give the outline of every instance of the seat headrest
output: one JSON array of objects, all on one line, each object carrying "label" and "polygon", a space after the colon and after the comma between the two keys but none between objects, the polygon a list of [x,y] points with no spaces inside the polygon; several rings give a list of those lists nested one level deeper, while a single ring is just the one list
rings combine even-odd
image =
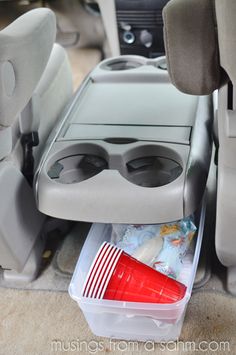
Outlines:
[{"label": "seat headrest", "polygon": [[[224,77],[224,73],[220,66],[217,33],[215,18],[214,0],[171,0],[166,6],[163,11],[165,44],[168,66],[170,77],[173,83],[179,90],[189,94],[198,95],[206,95],[211,93],[220,86]],[[227,2],[230,0],[218,0],[218,2]]]},{"label": "seat headrest", "polygon": [[11,126],[15,119],[26,105],[39,81],[48,61],[56,35],[56,22],[54,13],[50,10],[45,8],[30,11],[20,17],[10,25],[0,32],[0,126],[6,127]]}]

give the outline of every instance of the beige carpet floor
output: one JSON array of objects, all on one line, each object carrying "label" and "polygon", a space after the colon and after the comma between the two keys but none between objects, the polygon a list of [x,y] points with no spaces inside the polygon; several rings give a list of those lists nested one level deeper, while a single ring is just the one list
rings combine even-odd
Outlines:
[{"label": "beige carpet floor", "polygon": [[73,79],[74,89],[77,89],[79,85],[80,85],[84,78],[101,60],[101,53],[98,49],[88,48],[68,48],[67,51],[72,69],[73,75]]},{"label": "beige carpet floor", "polygon": [[[187,350],[182,343],[176,344],[169,344],[169,347],[164,351],[157,343],[154,350],[151,346],[150,351],[144,350],[144,343],[138,343],[138,351],[126,350],[124,353],[119,347],[119,343],[115,341],[111,347],[109,340],[96,337],[91,333],[81,312],[76,303],[71,299],[67,293],[63,293],[7,290],[0,289],[0,312],[1,316],[0,325],[0,355],[32,355],[63,354],[89,354],[85,347],[87,345],[81,345],[81,351],[59,351],[55,351],[52,341],[57,340],[64,342],[65,350],[66,350],[69,342],[75,340],[80,342],[85,341],[94,349],[95,342],[102,341],[103,351],[93,352],[99,354],[126,354],[130,355],[139,354],[176,354],[181,355],[185,354],[189,355],[202,353],[207,354],[218,354],[220,355],[225,353],[236,354],[235,332],[236,314],[236,299],[219,293],[203,292],[198,292],[193,295],[188,308],[180,340],[182,342],[196,342],[196,351]],[[204,341],[211,342],[211,348],[216,350],[217,346],[214,342],[218,343],[219,351],[207,351],[201,352],[197,351],[199,343]],[[230,342],[224,348],[219,342]],[[205,343],[201,346],[206,350]]]}]

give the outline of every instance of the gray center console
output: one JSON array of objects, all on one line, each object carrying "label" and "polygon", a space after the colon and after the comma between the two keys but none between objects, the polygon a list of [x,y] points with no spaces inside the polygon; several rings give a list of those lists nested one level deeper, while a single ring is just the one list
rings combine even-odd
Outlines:
[{"label": "gray center console", "polygon": [[136,56],[124,56],[103,61],[89,75],[76,95],[71,106],[51,136],[44,156],[38,168],[35,180],[36,197],[39,210],[47,215],[70,220],[109,223],[141,223],[145,224],[160,223],[180,219],[196,211],[202,199],[205,188],[211,155],[211,141],[212,109],[211,96],[196,97],[180,93],[169,81],[164,57],[152,60]]}]

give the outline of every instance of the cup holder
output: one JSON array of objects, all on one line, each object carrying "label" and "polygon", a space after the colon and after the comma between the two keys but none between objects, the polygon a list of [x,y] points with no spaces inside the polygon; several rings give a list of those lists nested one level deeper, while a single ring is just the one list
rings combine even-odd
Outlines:
[{"label": "cup holder", "polygon": [[120,71],[131,70],[139,68],[146,65],[152,66],[159,69],[167,72],[168,68],[167,67],[167,62],[165,57],[160,57],[157,59],[148,59],[140,56],[136,56],[128,55],[106,60],[100,64],[100,68],[107,71],[119,72]]},{"label": "cup holder", "polygon": [[[50,179],[61,184],[68,184],[79,183],[89,179],[100,173],[104,170],[112,169],[120,172],[123,178],[136,185],[143,187],[151,188],[160,187],[169,184],[175,180],[181,175],[183,170],[182,165],[182,160],[179,154],[171,148],[161,145],[143,144],[137,145],[136,141],[131,143],[135,145],[129,149],[127,142],[117,141],[104,143],[110,145],[105,148],[101,146],[88,143],[70,146],[55,154],[48,163],[47,168],[47,174]],[[111,147],[115,144],[117,145],[117,150]]]},{"label": "cup holder", "polygon": [[134,69],[138,68],[144,64],[141,60],[135,59],[134,58],[130,59],[117,58],[117,59],[110,60],[106,62],[101,65],[101,68],[108,71],[122,71],[127,70]]},{"label": "cup holder", "polygon": [[182,174],[183,170],[182,164],[182,160],[180,156],[176,151],[171,148],[159,145],[142,145],[129,150],[124,157],[125,161],[125,168],[122,172],[123,177],[132,183],[142,187],[152,188],[164,186],[173,182]]},{"label": "cup holder", "polygon": [[167,61],[165,57],[160,57],[157,59],[155,59],[149,62],[149,64],[150,64],[159,69],[164,71],[168,71]]},{"label": "cup holder", "polygon": [[78,183],[88,179],[96,175],[105,169],[108,169],[108,164],[106,160],[98,156],[89,154],[74,155],[66,157],[56,161],[50,168],[48,171],[48,176],[52,179],[60,183],[65,184],[69,184]]},{"label": "cup holder", "polygon": [[167,63],[165,62],[158,64],[158,66],[157,66],[159,69],[167,71],[168,70]]},{"label": "cup holder", "polygon": [[181,174],[183,170],[180,164],[175,161],[171,159],[155,156],[149,157],[143,157],[139,158],[129,161],[126,165],[127,169],[126,176],[127,180],[139,186],[151,188],[163,186],[168,184],[172,182],[178,178]]}]

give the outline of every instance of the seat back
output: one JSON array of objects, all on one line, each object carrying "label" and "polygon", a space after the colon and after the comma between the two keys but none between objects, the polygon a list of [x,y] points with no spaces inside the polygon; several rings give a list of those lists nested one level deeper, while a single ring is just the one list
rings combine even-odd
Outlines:
[{"label": "seat back", "polygon": [[21,171],[21,135],[19,121],[20,115],[32,96],[46,68],[54,43],[56,32],[56,24],[55,17],[52,11],[45,8],[41,8],[27,13],[0,32],[0,189],[1,193],[0,206],[0,267],[20,272],[22,271],[40,235],[45,217],[37,211],[32,189],[31,189]]},{"label": "seat back", "polygon": [[171,0],[164,10],[165,41],[169,72],[174,85],[180,90],[186,93],[199,95],[210,94],[215,90],[219,88],[219,96],[217,116],[218,120],[219,147],[218,170],[217,206],[216,231],[216,251],[221,262],[228,267],[236,267],[236,261],[235,224],[236,214],[236,136],[236,102],[235,98],[236,72],[236,0]]},{"label": "seat back", "polygon": [[58,44],[54,44],[48,63],[38,84],[34,91],[30,100],[22,112],[20,119],[20,130],[22,134],[27,135],[33,132],[37,132],[38,136],[39,144],[33,148],[34,168],[36,168],[39,161],[45,148],[45,144],[50,133],[58,119],[73,95],[73,84],[71,68],[66,50]]}]

